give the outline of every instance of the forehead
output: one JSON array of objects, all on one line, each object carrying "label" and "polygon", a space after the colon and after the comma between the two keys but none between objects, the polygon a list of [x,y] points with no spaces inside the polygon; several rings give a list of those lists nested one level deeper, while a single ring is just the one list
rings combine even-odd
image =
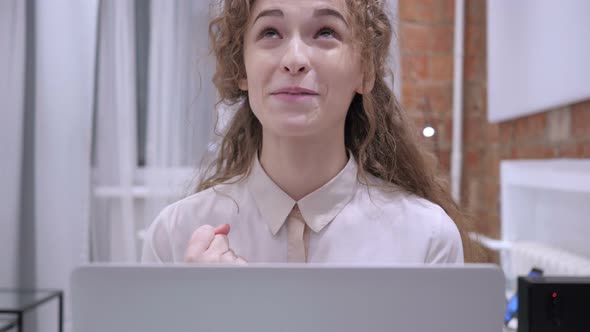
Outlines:
[{"label": "forehead", "polygon": [[347,9],[345,0],[255,0],[251,13],[251,16],[255,16],[261,11],[271,9],[279,9],[284,10],[287,16],[290,12],[307,13],[311,13],[313,9],[322,8],[330,8],[338,10],[344,15]]}]

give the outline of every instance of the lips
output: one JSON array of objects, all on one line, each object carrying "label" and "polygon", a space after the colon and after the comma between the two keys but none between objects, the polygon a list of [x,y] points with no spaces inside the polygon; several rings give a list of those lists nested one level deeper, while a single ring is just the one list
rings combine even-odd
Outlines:
[{"label": "lips", "polygon": [[270,94],[275,95],[282,94],[289,95],[318,95],[318,93],[313,90],[304,88],[302,87],[285,87],[287,88],[282,88],[274,91]]}]

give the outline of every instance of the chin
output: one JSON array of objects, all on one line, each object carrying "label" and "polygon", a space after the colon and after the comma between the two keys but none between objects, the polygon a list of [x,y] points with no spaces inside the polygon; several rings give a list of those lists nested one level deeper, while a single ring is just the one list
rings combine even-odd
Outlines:
[{"label": "chin", "polygon": [[265,129],[273,134],[273,135],[285,137],[305,137],[314,136],[319,131],[317,124],[311,123],[307,120],[297,119],[282,119],[278,121],[276,120],[266,124]]},{"label": "chin", "polygon": [[317,131],[319,126],[317,114],[307,111],[283,111],[272,114],[266,118],[263,124],[264,127],[273,132],[273,134],[280,136],[308,136]]}]

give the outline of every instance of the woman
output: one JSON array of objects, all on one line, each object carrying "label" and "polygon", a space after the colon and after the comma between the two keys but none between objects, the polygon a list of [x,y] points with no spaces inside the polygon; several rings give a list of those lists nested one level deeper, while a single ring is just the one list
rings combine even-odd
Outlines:
[{"label": "woman", "polygon": [[433,164],[417,143],[417,139],[386,81],[388,69],[386,64],[392,33],[391,24],[380,0],[224,0],[219,14],[210,24],[210,35],[217,65],[214,81],[223,102],[240,105],[223,138],[219,153],[195,194],[165,208],[148,230],[143,252],[143,262],[244,263],[248,262],[373,263],[462,263],[469,252],[469,242],[462,224],[464,218],[435,174]]}]

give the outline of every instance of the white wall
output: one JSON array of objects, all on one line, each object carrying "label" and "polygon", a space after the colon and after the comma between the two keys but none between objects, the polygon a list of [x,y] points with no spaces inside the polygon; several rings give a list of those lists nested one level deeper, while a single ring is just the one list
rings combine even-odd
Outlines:
[{"label": "white wall", "polygon": [[87,261],[87,237],[88,207],[90,188],[90,168],[95,51],[98,2],[94,0],[38,0],[36,11],[36,126],[35,130],[36,190],[35,204],[36,208],[36,283],[38,287],[68,289],[70,272],[78,264]]},{"label": "white wall", "polygon": [[19,225],[19,210],[22,140],[24,95],[25,55],[25,0],[2,0],[0,4],[0,185],[0,287],[17,287],[17,277]]},{"label": "white wall", "polygon": [[590,1],[584,0],[495,0],[487,1],[488,77],[488,118],[491,123],[514,118],[585,100],[590,98],[590,22]]}]

